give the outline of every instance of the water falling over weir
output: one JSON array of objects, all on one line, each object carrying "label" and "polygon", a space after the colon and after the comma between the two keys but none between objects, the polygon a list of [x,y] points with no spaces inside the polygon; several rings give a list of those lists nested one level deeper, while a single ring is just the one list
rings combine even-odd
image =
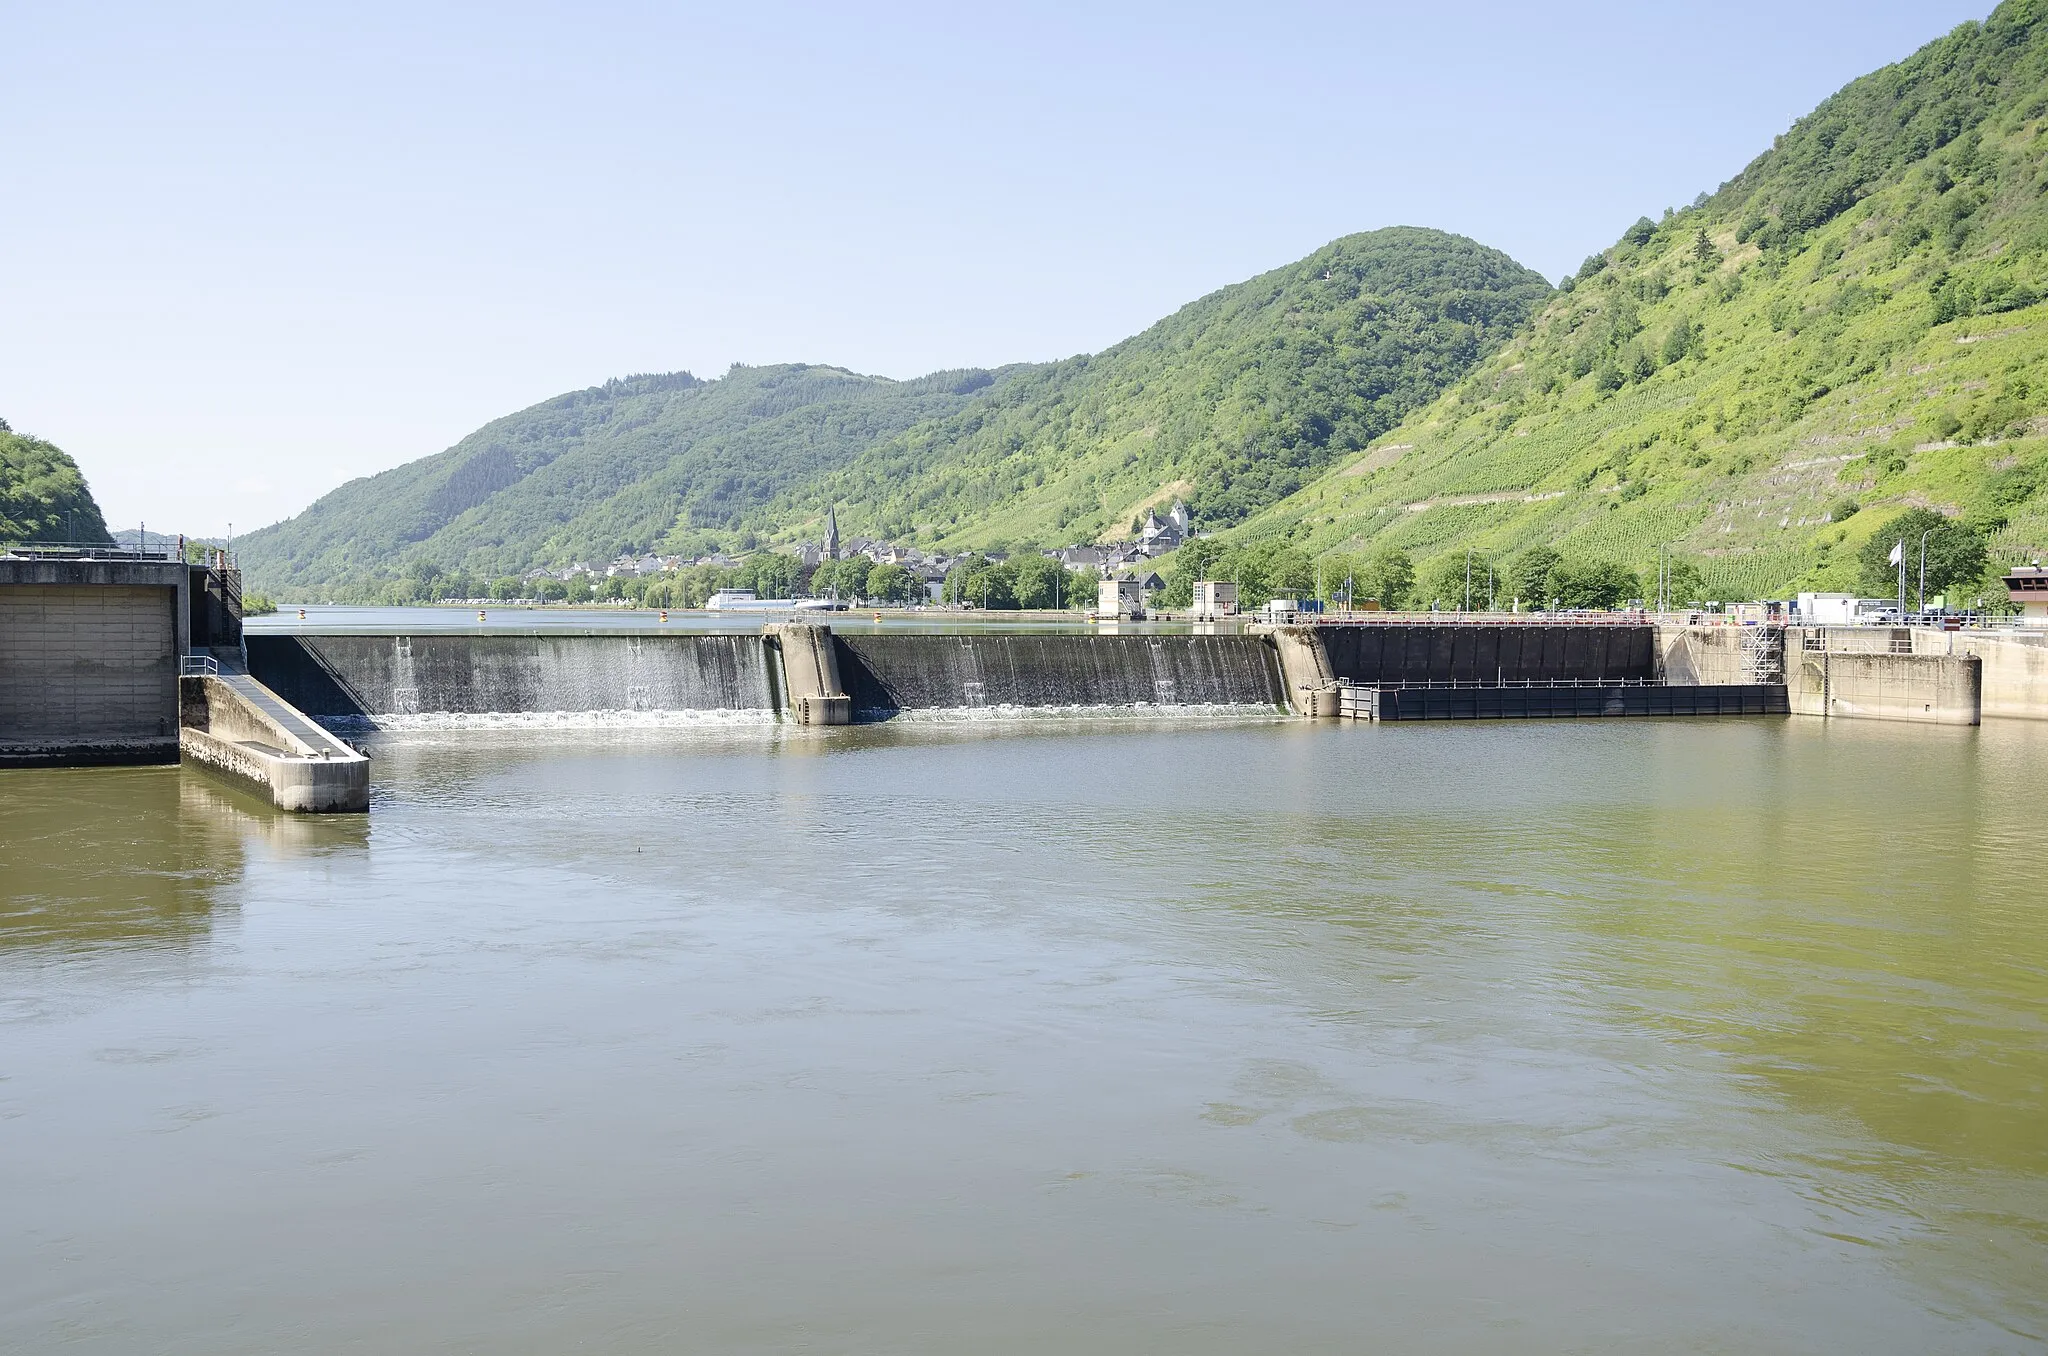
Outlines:
[{"label": "water falling over weir", "polygon": [[779,703],[772,655],[756,635],[493,635],[397,635],[249,636],[251,671],[301,710],[320,719],[400,725],[451,717],[586,716],[661,723],[662,715],[726,713],[772,719]]},{"label": "water falling over weir", "polygon": [[[784,705],[778,650],[756,634],[617,635],[416,635],[250,635],[251,671],[300,710],[325,721],[396,727],[442,724],[665,724],[704,720],[775,720]],[[1258,636],[975,633],[833,636],[831,642],[857,718],[874,721],[906,712],[1235,708],[1277,710],[1287,701],[1273,649]]]},{"label": "water falling over weir", "polygon": [[871,720],[904,711],[1014,708],[1025,709],[1281,707],[1286,699],[1273,649],[1260,636],[1132,635],[1053,633],[839,635],[833,638],[841,674],[856,713]]}]

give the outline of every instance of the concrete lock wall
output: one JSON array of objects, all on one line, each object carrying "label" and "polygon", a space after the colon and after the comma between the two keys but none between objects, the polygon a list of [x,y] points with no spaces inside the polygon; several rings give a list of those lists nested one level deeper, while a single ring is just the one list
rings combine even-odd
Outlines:
[{"label": "concrete lock wall", "polygon": [[2029,719],[2048,719],[2048,636],[2037,634],[1992,634],[1964,632],[1916,636],[1916,641],[1937,640],[1980,659],[1981,709],[1984,716]]},{"label": "concrete lock wall", "polygon": [[1839,718],[1849,717],[1963,725],[1978,725],[1981,711],[1981,663],[1975,655],[1902,654],[1788,649],[1786,677],[1789,703],[1793,713]]},{"label": "concrete lock wall", "polygon": [[184,606],[181,564],[118,562],[0,560],[0,765],[174,762],[178,756],[178,676]]}]

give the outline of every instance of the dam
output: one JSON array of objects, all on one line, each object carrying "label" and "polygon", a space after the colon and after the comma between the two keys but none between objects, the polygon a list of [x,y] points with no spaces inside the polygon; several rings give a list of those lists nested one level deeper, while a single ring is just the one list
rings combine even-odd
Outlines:
[{"label": "dam", "polygon": [[[682,723],[713,720],[840,724],[926,713],[1234,711],[1396,719],[1662,714],[1786,714],[1781,643],[1762,666],[1740,646],[1722,653],[1711,634],[1691,641],[1646,622],[1521,622],[1294,626],[1197,633],[1145,630],[1062,631],[963,626],[942,632],[774,623],[754,631],[436,629],[405,632],[324,632],[310,628],[251,633],[246,640],[250,672],[284,700],[323,723],[391,728],[444,723]],[[1507,703],[1469,697],[1488,690],[1513,692]]]},{"label": "dam", "polygon": [[253,786],[283,809],[362,809],[369,801],[368,760],[345,739],[349,731],[433,727],[743,724],[843,725],[921,716],[1226,713],[1378,722],[1639,716],[1812,716],[1974,726],[1985,716],[2048,716],[2048,644],[2035,632],[1731,624],[1695,617],[1434,614],[1323,619],[1311,625],[1069,628],[968,619],[670,627],[627,616],[564,613],[556,626],[454,624],[449,614],[393,609],[373,626],[296,625],[284,618],[244,631],[237,573],[223,558],[193,564],[152,553],[105,551],[88,556],[9,553],[0,559],[0,767],[189,761]]}]

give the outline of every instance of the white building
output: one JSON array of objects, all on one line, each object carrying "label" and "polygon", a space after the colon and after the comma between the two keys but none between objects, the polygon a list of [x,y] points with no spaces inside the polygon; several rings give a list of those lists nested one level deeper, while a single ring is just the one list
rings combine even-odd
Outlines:
[{"label": "white building", "polygon": [[1235,582],[1203,580],[1193,584],[1192,614],[1199,619],[1212,620],[1222,617],[1237,615],[1239,610],[1238,586]]},{"label": "white building", "polygon": [[1128,578],[1105,578],[1099,583],[1096,616],[1103,619],[1143,620],[1146,614],[1143,589],[1140,581]]},{"label": "white building", "polygon": [[1858,621],[1858,598],[1852,594],[1802,592],[1797,595],[1797,607],[1801,623],[1808,625],[1852,625]]},{"label": "white building", "polygon": [[2048,624],[2048,569],[2037,563],[2025,566],[2016,567],[2007,572],[2003,580],[2013,601],[2019,604],[2023,621],[2032,625]]},{"label": "white building", "polygon": [[732,610],[757,603],[756,591],[749,589],[728,588],[717,590],[706,603],[707,610]]}]

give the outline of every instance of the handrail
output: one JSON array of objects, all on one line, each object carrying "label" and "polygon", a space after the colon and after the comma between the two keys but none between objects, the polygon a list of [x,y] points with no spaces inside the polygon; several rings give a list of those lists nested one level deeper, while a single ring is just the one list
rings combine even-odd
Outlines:
[{"label": "handrail", "polygon": [[1608,688],[1732,686],[1778,686],[1782,683],[1721,684],[1673,683],[1662,677],[1641,678],[1616,677],[1597,679],[1580,679],[1570,678],[1548,679],[1485,680],[1443,679],[1366,681],[1355,679],[1338,679],[1339,688],[1388,690],[1401,689],[1488,690],[1550,688],[1604,689]]},{"label": "handrail", "polygon": [[177,560],[176,551],[170,547],[147,549],[132,548],[101,542],[37,541],[0,541],[0,554],[24,558],[168,561]]},{"label": "handrail", "polygon": [[219,669],[217,660],[209,655],[186,655],[181,658],[180,669],[180,677],[209,676],[218,676]]}]

